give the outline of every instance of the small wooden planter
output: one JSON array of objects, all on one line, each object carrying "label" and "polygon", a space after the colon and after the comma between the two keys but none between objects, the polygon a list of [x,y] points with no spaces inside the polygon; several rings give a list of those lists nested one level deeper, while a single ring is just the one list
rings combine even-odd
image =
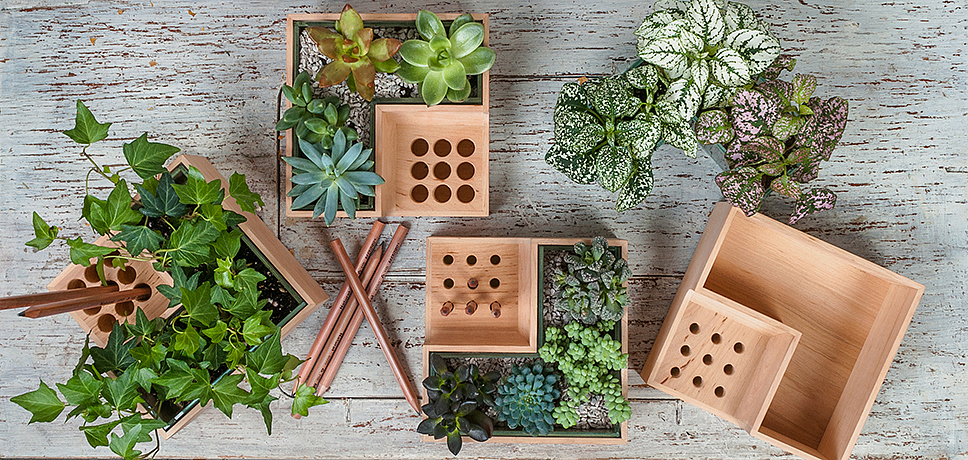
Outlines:
[{"label": "small wooden planter", "polygon": [[[376,197],[356,211],[356,217],[414,216],[478,217],[488,215],[489,99],[489,71],[474,77],[480,94],[458,104],[445,102],[433,107],[426,107],[421,98],[383,99],[377,98],[370,102],[371,120],[371,138],[375,161],[375,172],[385,179],[386,183],[375,187]],[[299,68],[299,37],[304,27],[333,27],[340,14],[293,14],[287,16],[287,84],[292,85]],[[417,14],[360,14],[366,27],[413,27]],[[286,213],[287,217],[312,217],[312,210],[292,210],[292,197],[286,196]],[[299,155],[294,133],[290,130],[286,137],[286,156]],[[485,29],[484,46],[488,44],[489,23],[487,14],[473,14],[474,19],[481,22]],[[286,194],[291,190],[292,167],[286,164]],[[439,14],[440,19],[446,23],[456,18],[459,14]],[[346,217],[344,211],[338,211],[337,216]]]},{"label": "small wooden planter", "polygon": [[[229,197],[222,204],[224,208],[242,214],[247,221],[238,225],[244,234],[243,244],[248,244],[253,251],[288,290],[301,304],[280,323],[283,338],[318,308],[329,297],[258,216],[241,210],[233,198]],[[169,300],[155,289],[160,284],[172,284],[172,279],[167,273],[155,271],[149,262],[130,262],[123,271],[105,264],[104,271],[106,279],[119,284],[121,290],[144,284],[153,288],[149,299],[107,305],[70,314],[100,347],[106,344],[114,321],[134,323],[136,308],[141,308],[149,319],[160,317],[167,318],[180,307],[168,308]],[[52,291],[100,285],[95,266],[87,267],[71,264],[47,286]],[[167,167],[174,173],[190,166],[197,168],[207,180],[220,179],[223,189],[228,193],[228,183],[207,159],[199,156],[181,155]],[[169,426],[158,430],[159,435],[167,440],[204,410],[195,402],[187,406]],[[107,246],[113,243],[103,235],[96,243]]]},{"label": "small wooden planter", "polygon": [[[925,287],[854,255],[759,214],[749,217],[724,202],[716,206],[641,374],[648,384],[728,419],[760,438],[796,455],[813,460],[843,460],[848,459]],[[701,342],[691,359],[702,359],[704,350],[715,350],[710,366],[688,360],[680,369],[680,379],[691,379],[698,369],[716,377],[703,377],[703,388],[693,390],[684,385],[672,384],[675,363],[684,363],[680,347]],[[731,324],[757,317],[760,325],[735,332]],[[723,358],[736,361],[732,376],[723,371]],[[726,382],[722,398],[714,394],[718,382]],[[731,348],[736,341],[744,344],[744,353],[737,353]],[[714,333],[720,333],[722,344],[711,343]],[[733,397],[750,401],[748,406],[734,402]],[[698,333],[688,330],[695,322]]]},{"label": "small wooden planter", "polygon": [[[537,358],[537,350],[543,343],[543,308],[544,300],[543,277],[544,254],[546,250],[570,249],[577,241],[591,242],[585,239],[429,237],[427,241],[427,296],[423,369],[424,378],[430,375],[430,354],[440,354],[446,358]],[[623,444],[628,442],[628,421],[610,430],[557,430],[546,436],[531,436],[520,431],[496,430],[488,442],[515,443],[611,444]],[[614,331],[614,338],[622,343],[622,353],[628,353],[628,309]],[[628,245],[626,240],[608,240],[609,248],[620,251],[623,258],[628,258]],[[501,318],[492,318],[488,302],[493,300],[510,302],[501,304]],[[617,372],[622,384],[623,396],[628,397],[628,368]],[[477,301],[477,311],[468,317],[466,310],[466,301]],[[447,301],[454,303],[453,310],[446,316],[440,313]],[[467,284],[472,277],[478,281],[478,287],[472,290]],[[514,321],[495,321],[514,314]],[[491,279],[499,279],[496,289],[491,287]],[[424,435],[422,441],[433,442],[433,437]],[[423,399],[428,400],[424,389]]]}]

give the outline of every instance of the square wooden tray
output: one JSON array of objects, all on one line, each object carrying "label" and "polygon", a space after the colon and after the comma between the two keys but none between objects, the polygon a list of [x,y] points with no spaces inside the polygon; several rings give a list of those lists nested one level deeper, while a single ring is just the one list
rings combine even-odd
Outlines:
[{"label": "square wooden tray", "polygon": [[[822,460],[843,460],[848,458],[924,290],[924,286],[836,247],[759,214],[749,217],[726,203],[718,203],[714,209],[656,341],[659,345],[671,340],[675,314],[692,291],[709,296],[712,292],[803,333],[759,427],[753,426],[750,433],[802,458]],[[662,352],[657,345],[648,359],[642,377],[651,384],[655,381],[651,375]]]}]

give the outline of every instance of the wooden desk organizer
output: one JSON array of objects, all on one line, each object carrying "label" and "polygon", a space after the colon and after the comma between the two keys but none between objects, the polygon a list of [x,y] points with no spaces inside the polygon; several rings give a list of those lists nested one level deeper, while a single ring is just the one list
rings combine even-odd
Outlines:
[{"label": "wooden desk organizer", "polygon": [[[848,459],[925,287],[854,255],[759,214],[749,217],[726,203],[718,203],[711,216],[641,375],[649,384],[679,397],[664,384],[670,371],[664,357],[677,352],[683,344],[680,324],[695,322],[682,308],[702,296],[751,314],[764,315],[802,334],[785,370],[779,369],[779,381],[762,417],[738,417],[719,406],[710,407],[706,396],[699,401],[701,406],[740,425],[755,436],[803,458],[819,460],[843,460]],[[762,364],[746,387],[752,390],[763,387],[757,382],[775,372]]]}]

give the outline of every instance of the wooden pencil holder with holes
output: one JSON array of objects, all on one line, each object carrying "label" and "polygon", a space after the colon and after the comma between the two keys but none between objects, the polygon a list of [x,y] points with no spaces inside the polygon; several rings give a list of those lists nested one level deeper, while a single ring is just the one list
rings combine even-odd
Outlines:
[{"label": "wooden pencil holder with holes", "polygon": [[759,214],[749,217],[727,203],[718,203],[715,208],[641,374],[646,383],[733,422],[751,434],[800,457],[813,460],[844,460],[848,459],[925,287],[854,255]]}]

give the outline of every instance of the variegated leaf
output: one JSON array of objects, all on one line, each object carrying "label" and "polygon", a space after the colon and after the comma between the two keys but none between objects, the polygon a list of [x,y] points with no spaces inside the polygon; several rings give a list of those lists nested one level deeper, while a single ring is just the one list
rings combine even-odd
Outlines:
[{"label": "variegated leaf", "polygon": [[625,77],[631,86],[638,89],[654,90],[658,84],[659,80],[659,70],[654,66],[647,63],[642,63],[642,64],[625,72]]},{"label": "variegated leaf", "polygon": [[778,100],[774,97],[769,97],[765,94],[755,90],[744,90],[738,90],[732,99],[733,108],[731,112],[737,139],[743,142],[749,142],[768,130],[776,121],[779,117],[781,108]]},{"label": "variegated leaf", "polygon": [[814,188],[800,196],[796,203],[794,212],[790,219],[791,225],[807,215],[833,208],[836,202],[836,194],[827,188]]},{"label": "variegated leaf", "polygon": [[789,177],[784,175],[772,181],[770,185],[770,188],[777,193],[791,198],[796,199],[801,195],[801,189],[799,183],[796,182],[789,179]]},{"label": "variegated leaf", "polygon": [[683,13],[688,9],[691,4],[690,0],[657,0],[653,6],[655,10],[667,10],[675,11]]},{"label": "variegated leaf", "polygon": [[723,110],[716,110],[704,111],[699,115],[694,128],[699,142],[706,144],[728,144],[734,138],[734,132],[727,113]]},{"label": "variegated leaf", "polygon": [[796,64],[796,59],[788,55],[780,55],[759,77],[765,80],[773,80],[779,77],[782,71],[792,71]]},{"label": "variegated leaf", "polygon": [[757,170],[763,173],[768,176],[782,176],[785,172],[785,166],[781,163],[767,163],[757,167]]},{"label": "variegated leaf", "polygon": [[807,105],[814,113],[803,128],[799,136],[798,144],[811,148],[813,154],[827,162],[843,135],[846,125],[848,114],[848,101],[838,97],[834,97],[826,101],[822,101],[818,98],[812,98]]},{"label": "variegated leaf", "polygon": [[657,6],[657,11],[647,17],[637,29],[634,33],[640,40],[645,40],[649,41],[654,40],[663,28],[674,21],[684,19],[685,15],[685,9],[679,10],[658,10]]},{"label": "variegated leaf", "polygon": [[758,75],[769,67],[780,54],[781,48],[778,40],[767,33],[759,30],[745,29],[740,29],[729,33],[724,42],[725,46],[736,51],[748,62],[751,75]]},{"label": "variegated leaf", "polygon": [[691,128],[688,122],[685,121],[678,124],[663,124],[663,130],[662,132],[664,141],[669,144],[682,150],[688,156],[692,158],[696,158],[699,144],[695,133]]},{"label": "variegated leaf", "polygon": [[618,146],[607,144],[599,151],[595,164],[595,166],[599,181],[603,187],[612,192],[618,191],[629,179],[632,173],[633,165],[632,156],[628,149],[622,146]]},{"label": "variegated leaf", "polygon": [[655,117],[647,114],[639,114],[634,119],[621,122],[617,124],[617,135],[616,140],[619,145],[630,146],[634,157],[639,159],[650,158],[662,136],[662,132],[661,125]]},{"label": "variegated leaf", "polygon": [[631,117],[638,111],[641,101],[634,96],[631,87],[626,79],[617,77],[605,77],[594,82],[588,82],[587,92],[593,109],[601,115],[611,118],[620,118]]},{"label": "variegated leaf", "polygon": [[819,174],[821,160],[819,158],[812,156],[808,156],[807,160],[796,165],[794,169],[789,173],[789,177],[795,181],[801,183],[806,183],[817,178]]},{"label": "variegated leaf", "polygon": [[679,79],[671,83],[660,100],[671,102],[678,112],[680,118],[684,120],[690,120],[697,112],[701,104],[702,98],[702,90],[694,80]]},{"label": "variegated leaf", "polygon": [[759,157],[755,152],[744,149],[744,144],[737,139],[728,144],[725,154],[725,158],[730,167],[734,168],[753,165],[759,161]]},{"label": "variegated leaf", "polygon": [[565,110],[584,109],[590,107],[590,103],[584,86],[578,83],[572,83],[570,82],[563,85],[558,97],[555,109],[556,113],[560,109]]},{"label": "variegated leaf", "polygon": [[740,167],[723,172],[717,175],[715,180],[727,202],[743,210],[747,216],[751,216],[757,212],[766,192],[760,179],[761,174],[751,167]]},{"label": "variegated leaf", "polygon": [[655,116],[662,124],[670,124],[668,123],[677,124],[686,121],[682,116],[677,105],[673,101],[663,100],[658,101],[654,107],[655,111]]},{"label": "variegated leaf", "polygon": [[710,71],[708,62],[704,60],[696,60],[690,64],[689,73],[690,78],[695,84],[695,86],[699,89],[700,94],[704,93],[709,83]]},{"label": "variegated leaf", "polygon": [[676,20],[656,31],[653,36],[646,39],[640,38],[637,48],[639,57],[645,61],[653,64],[664,70],[669,77],[673,79],[679,78],[688,70],[689,56],[701,50],[703,46],[703,41],[699,36],[688,30],[688,23],[684,20]]},{"label": "variegated leaf", "polygon": [[710,61],[711,72],[715,81],[723,86],[730,87],[742,86],[751,82],[752,74],[749,65],[744,57],[738,52],[726,47],[719,49]]},{"label": "variegated leaf", "polygon": [[817,80],[815,76],[807,74],[797,74],[792,81],[793,95],[793,100],[798,105],[808,103],[817,86]]},{"label": "variegated leaf", "polygon": [[742,149],[755,155],[758,162],[777,163],[781,163],[783,159],[784,147],[784,143],[778,139],[768,136],[760,136],[742,145]]},{"label": "variegated leaf", "polygon": [[761,29],[762,25],[756,17],[752,8],[745,4],[734,2],[728,2],[724,14],[724,21],[727,27],[729,33],[739,29]]},{"label": "variegated leaf", "polygon": [[726,88],[712,81],[706,88],[703,99],[702,109],[721,107],[726,107],[729,105],[730,101],[738,90],[738,88],[734,87]]},{"label": "variegated leaf", "polygon": [[781,80],[771,80],[756,85],[754,88],[762,93],[775,95],[780,100],[782,107],[791,106],[794,98],[794,92],[793,85],[789,82]]},{"label": "variegated leaf", "polygon": [[792,150],[787,159],[787,161],[793,164],[800,163],[807,161],[810,155],[810,148],[803,147]]},{"label": "variegated leaf", "polygon": [[560,110],[554,116],[554,128],[555,142],[568,150],[581,153],[585,153],[597,146],[605,137],[604,129],[591,114],[574,110]]},{"label": "variegated leaf", "polygon": [[560,171],[575,182],[582,184],[589,184],[594,183],[597,177],[594,158],[593,156],[580,153],[571,152],[556,144],[551,147],[546,155],[545,160],[548,164]]},{"label": "variegated leaf", "polygon": [[651,157],[647,158],[636,160],[635,165],[635,171],[629,181],[620,189],[616,209],[620,213],[636,206],[642,202],[650,195],[654,185],[654,179],[651,161]]},{"label": "variegated leaf", "polygon": [[805,124],[806,123],[806,119],[788,114],[782,114],[780,118],[776,121],[771,130],[774,136],[778,139],[785,141],[789,138],[799,133]]},{"label": "variegated leaf", "polygon": [[726,37],[726,24],[719,6],[715,0],[692,0],[687,12],[687,16],[692,24],[692,30],[705,40],[706,44],[710,46],[716,46]]}]

